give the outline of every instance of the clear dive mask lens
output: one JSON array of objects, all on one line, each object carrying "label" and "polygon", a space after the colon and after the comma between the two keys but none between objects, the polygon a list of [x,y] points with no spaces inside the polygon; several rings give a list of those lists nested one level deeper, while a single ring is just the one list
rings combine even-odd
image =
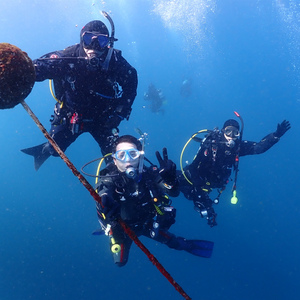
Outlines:
[{"label": "clear dive mask lens", "polygon": [[131,149],[121,150],[116,151],[116,153],[112,155],[114,158],[122,162],[128,161],[132,161],[138,159],[140,157],[141,153],[141,152],[136,149],[132,148]]},{"label": "clear dive mask lens", "polygon": [[239,131],[236,127],[232,126],[228,126],[224,129],[223,130],[224,134],[229,137],[234,138],[238,138],[240,136],[240,132]]},{"label": "clear dive mask lens", "polygon": [[99,34],[91,32],[84,32],[84,34],[82,36],[83,43],[85,48],[94,48],[92,44],[96,43],[93,41],[97,40],[98,42],[98,46],[97,44],[96,48],[101,47],[99,48],[103,48],[107,46],[109,42],[109,38],[107,35]]}]

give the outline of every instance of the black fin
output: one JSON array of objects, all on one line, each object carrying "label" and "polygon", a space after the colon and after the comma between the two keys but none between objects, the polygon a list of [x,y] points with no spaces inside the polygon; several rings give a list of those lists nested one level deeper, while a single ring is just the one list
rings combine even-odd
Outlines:
[{"label": "black fin", "polygon": [[34,166],[36,171],[40,168],[43,163],[48,159],[51,154],[50,154],[46,145],[49,143],[45,143],[43,144],[29,148],[24,149],[20,150],[25,153],[34,157]]},{"label": "black fin", "polygon": [[209,241],[201,240],[187,240],[187,246],[184,250],[194,255],[203,257],[208,258],[210,258],[212,254],[213,250],[214,243]]},{"label": "black fin", "polygon": [[198,137],[193,137],[192,139],[197,142],[202,143],[203,139]]}]

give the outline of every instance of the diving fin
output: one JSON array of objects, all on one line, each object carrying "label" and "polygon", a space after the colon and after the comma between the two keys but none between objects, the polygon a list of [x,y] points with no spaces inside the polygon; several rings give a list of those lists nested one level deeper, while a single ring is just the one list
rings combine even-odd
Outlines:
[{"label": "diving fin", "polygon": [[97,229],[91,234],[94,235],[99,235],[97,236],[105,235],[105,231],[101,228]]},{"label": "diving fin", "polygon": [[41,166],[51,155],[49,151],[49,143],[46,143],[33,147],[20,150],[25,153],[34,157],[34,165],[36,172]]},{"label": "diving fin", "polygon": [[199,143],[202,143],[203,142],[203,138],[200,138],[195,136],[195,137],[192,138],[193,140]]},{"label": "diving fin", "polygon": [[184,250],[194,255],[203,257],[208,258],[210,258],[212,254],[214,245],[214,243],[209,241],[203,240],[185,240],[186,244],[183,250]]}]

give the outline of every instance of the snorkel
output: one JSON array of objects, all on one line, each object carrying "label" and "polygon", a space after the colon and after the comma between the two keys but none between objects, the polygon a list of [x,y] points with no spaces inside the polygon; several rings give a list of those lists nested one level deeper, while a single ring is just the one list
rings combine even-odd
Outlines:
[{"label": "snorkel", "polygon": [[240,119],[241,125],[240,137],[239,138],[240,141],[236,156],[235,161],[234,170],[235,168],[235,176],[233,184],[232,191],[233,197],[232,195],[231,202],[232,204],[236,204],[238,202],[238,198],[236,196],[236,189],[237,177],[239,169],[238,170],[239,162],[239,157],[240,145],[242,141],[242,137],[244,128],[244,123],[242,118],[238,112],[234,111],[234,114]]},{"label": "snorkel", "polygon": [[141,137],[139,139],[142,145],[142,150],[140,151],[141,155],[140,153],[140,157],[138,172],[140,176],[141,176],[141,175],[143,171],[143,166],[145,154],[144,150],[145,146],[145,141],[147,134],[142,132],[140,129],[136,128],[136,131],[139,133]]},{"label": "snorkel", "polygon": [[118,40],[114,38],[115,30],[114,23],[110,16],[104,11],[101,11],[102,15],[108,20],[111,26],[111,33],[109,45],[109,49],[106,57],[104,63],[103,61],[102,70],[103,70],[107,71],[108,69],[109,64],[113,51],[114,42]]},{"label": "snorkel", "polygon": [[141,138],[138,140],[140,141],[142,145],[142,149],[140,151],[140,155],[138,159],[139,159],[138,168],[133,167],[132,165],[128,165],[126,168],[125,173],[126,177],[132,179],[136,179],[138,182],[141,178],[141,177],[143,170],[144,158],[145,154],[144,152],[145,138],[145,134],[141,134]]}]

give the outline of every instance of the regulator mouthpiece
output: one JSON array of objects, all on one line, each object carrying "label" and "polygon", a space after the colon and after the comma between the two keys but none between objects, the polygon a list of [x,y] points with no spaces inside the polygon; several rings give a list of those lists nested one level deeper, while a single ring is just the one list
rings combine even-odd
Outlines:
[{"label": "regulator mouthpiece", "polygon": [[137,171],[134,167],[130,166],[128,168],[127,166],[125,173],[128,178],[133,179],[136,177],[137,173]]},{"label": "regulator mouthpiece", "polygon": [[232,148],[235,146],[235,141],[233,140],[228,140],[230,141],[226,142],[227,147]]}]

